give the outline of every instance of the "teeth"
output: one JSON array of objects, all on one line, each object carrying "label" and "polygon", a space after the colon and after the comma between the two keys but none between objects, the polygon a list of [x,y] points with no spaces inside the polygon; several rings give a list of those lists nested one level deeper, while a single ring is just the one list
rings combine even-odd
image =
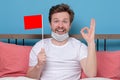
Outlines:
[{"label": "teeth", "polygon": [[56,31],[62,32],[65,30],[58,30]]}]

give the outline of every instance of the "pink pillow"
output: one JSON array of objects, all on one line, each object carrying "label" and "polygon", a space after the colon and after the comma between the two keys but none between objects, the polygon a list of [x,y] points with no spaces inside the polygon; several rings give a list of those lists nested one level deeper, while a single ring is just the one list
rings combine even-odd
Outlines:
[{"label": "pink pillow", "polygon": [[[120,51],[98,51],[97,54],[97,77],[102,77],[118,80],[120,80]],[[82,75],[81,78],[85,78],[86,77],[84,73],[82,71]]]},{"label": "pink pillow", "polygon": [[99,65],[97,65],[98,67],[97,72],[98,70],[97,74],[97,77],[104,77],[113,79],[117,79],[120,80],[120,51],[108,51],[104,52],[106,51],[102,52],[104,51],[101,51],[97,52],[97,61],[98,59],[97,63]]},{"label": "pink pillow", "polygon": [[25,46],[12,44],[0,42],[0,77],[4,77],[6,76],[8,77],[13,76],[11,77],[18,76],[25,76],[28,68],[29,58],[29,54],[32,47],[33,46]]}]

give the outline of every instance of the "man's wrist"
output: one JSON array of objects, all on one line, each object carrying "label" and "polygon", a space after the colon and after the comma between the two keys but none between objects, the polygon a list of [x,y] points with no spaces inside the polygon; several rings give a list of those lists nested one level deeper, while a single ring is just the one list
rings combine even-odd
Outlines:
[{"label": "man's wrist", "polygon": [[37,64],[36,65],[35,67],[37,68],[41,68],[41,65]]},{"label": "man's wrist", "polygon": [[90,43],[89,41],[88,46],[95,46],[95,42],[93,41],[91,42]]}]

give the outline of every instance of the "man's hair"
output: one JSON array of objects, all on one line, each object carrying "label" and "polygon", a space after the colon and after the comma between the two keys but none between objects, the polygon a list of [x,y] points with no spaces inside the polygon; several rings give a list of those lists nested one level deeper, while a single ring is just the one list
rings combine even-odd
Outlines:
[{"label": "man's hair", "polygon": [[67,4],[61,3],[63,4],[59,4],[51,7],[49,11],[49,21],[51,24],[51,18],[54,13],[65,12],[67,12],[70,16],[70,22],[71,24],[74,18],[74,13],[72,9],[70,9],[70,8]]}]

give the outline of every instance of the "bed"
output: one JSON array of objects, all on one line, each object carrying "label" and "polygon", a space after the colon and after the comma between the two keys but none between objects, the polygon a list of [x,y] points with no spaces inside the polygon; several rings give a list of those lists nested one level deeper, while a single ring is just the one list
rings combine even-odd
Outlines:
[{"label": "bed", "polygon": [[[42,38],[42,35],[40,34],[0,34],[0,77],[4,77],[19,76],[25,76],[28,68],[29,54],[32,47],[36,42]],[[95,77],[100,77],[113,79],[116,80],[120,80],[120,48],[120,34],[96,34],[95,37],[96,46],[97,56],[97,76]],[[119,45],[118,50],[113,51],[109,51],[107,48],[107,41],[110,40],[118,40],[117,45]],[[77,34],[73,34],[75,35],[70,35],[71,37],[75,37],[77,39],[81,40],[83,39],[81,35]],[[48,34],[45,34],[44,37],[45,38],[49,38],[52,37]],[[104,50],[100,50],[100,47],[101,41],[102,39],[103,47],[102,45],[103,49]],[[81,78],[86,78],[86,77],[82,71],[82,75]],[[16,59],[18,60],[15,60]]]}]

